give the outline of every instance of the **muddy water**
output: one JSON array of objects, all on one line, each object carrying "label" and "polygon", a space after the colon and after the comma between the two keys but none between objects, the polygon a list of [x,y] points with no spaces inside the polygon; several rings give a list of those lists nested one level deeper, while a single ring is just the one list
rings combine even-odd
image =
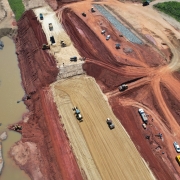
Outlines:
[{"label": "muddy water", "polygon": [[0,127],[0,134],[5,131],[7,132],[8,136],[7,140],[6,140],[2,142],[3,148],[3,158],[5,162],[4,167],[0,176],[0,180],[30,180],[30,178],[26,175],[24,171],[20,170],[18,166],[16,166],[13,160],[8,156],[8,152],[11,146],[16,142],[21,139],[21,135],[18,133],[11,131],[10,132],[7,128],[8,124],[14,123],[18,122],[21,118],[23,113],[27,111],[25,106],[22,102],[18,104],[17,105],[17,101],[21,99],[23,97],[24,93],[24,92],[21,85],[21,81],[20,72],[18,66],[17,57],[15,53],[15,46],[12,40],[7,37],[4,37],[0,39],[4,42],[4,46],[3,50],[0,50],[0,123],[3,123]]}]

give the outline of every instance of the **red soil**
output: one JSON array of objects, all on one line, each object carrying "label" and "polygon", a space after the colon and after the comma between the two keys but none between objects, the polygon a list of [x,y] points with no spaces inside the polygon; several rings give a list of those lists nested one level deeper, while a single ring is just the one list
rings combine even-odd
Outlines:
[{"label": "red soil", "polygon": [[[178,94],[177,88],[180,82],[173,77],[166,66],[167,60],[169,60],[170,53],[165,53],[167,56],[165,60],[152,46],[146,44],[142,45],[137,45],[126,41],[125,38],[119,37],[119,33],[97,12],[93,14],[88,11],[86,19],[76,12],[75,6],[74,9],[65,9],[63,13],[63,24],[65,29],[82,57],[87,57],[83,67],[87,74],[94,77],[104,93],[107,93],[112,109],[127,131],[137,148],[152,170],[157,179],[176,179],[180,174],[179,168],[175,159],[175,153],[172,144],[175,137],[173,133],[177,134],[179,128],[170,120],[175,119],[179,116],[180,105],[178,104],[180,98]],[[142,121],[138,113],[138,108],[144,107],[149,116],[150,123],[149,121],[146,131],[141,127]],[[110,41],[106,42],[104,36],[99,33],[105,28],[112,37]],[[129,87],[125,92],[120,93],[117,88],[121,83],[128,83]],[[123,49],[127,47],[133,48],[133,52],[124,54]],[[115,50],[114,45],[118,41],[121,45],[121,50]],[[159,132],[163,133],[163,141],[156,136]],[[150,135],[150,140],[145,139],[146,135]],[[162,87],[160,86],[160,82],[164,82]],[[177,96],[171,96],[172,93]],[[166,88],[171,89],[170,92]],[[155,117],[155,121],[151,120]]]},{"label": "red soil", "polygon": [[[42,44],[47,43],[45,35],[42,30],[41,26],[37,20],[32,10],[26,12],[18,22],[18,34],[15,40],[20,70],[21,70],[22,82],[24,89],[26,94],[31,94],[31,100],[24,101],[29,111],[29,119],[27,123],[21,121],[22,128],[22,142],[32,142],[36,143],[39,150],[41,154],[41,163],[40,170],[43,175],[43,178],[48,180],[53,179],[82,179],[80,171],[70,147],[69,142],[63,129],[59,121],[58,113],[56,107],[50,94],[49,93],[48,88],[49,84],[56,80],[56,78],[58,71],[54,58],[47,53],[48,52],[42,50]],[[21,165],[19,166],[23,169],[32,177],[33,172],[28,168],[28,164],[24,165],[26,166]]]}]

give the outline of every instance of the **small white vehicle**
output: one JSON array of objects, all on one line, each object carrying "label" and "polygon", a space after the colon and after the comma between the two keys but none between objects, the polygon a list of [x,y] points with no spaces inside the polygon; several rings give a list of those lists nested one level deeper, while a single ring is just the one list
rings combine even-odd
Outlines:
[{"label": "small white vehicle", "polygon": [[106,40],[109,40],[110,39],[110,35],[107,35]]},{"label": "small white vehicle", "polygon": [[175,148],[176,152],[180,153],[180,147],[177,142],[174,142],[173,144]]}]

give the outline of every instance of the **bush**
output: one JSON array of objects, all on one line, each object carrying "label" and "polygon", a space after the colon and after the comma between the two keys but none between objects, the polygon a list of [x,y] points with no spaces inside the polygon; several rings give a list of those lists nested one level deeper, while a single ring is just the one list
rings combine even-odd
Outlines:
[{"label": "bush", "polygon": [[9,3],[11,8],[15,15],[16,21],[18,21],[21,17],[25,10],[24,6],[22,2],[22,0],[8,0]]},{"label": "bush", "polygon": [[154,5],[154,7],[163,12],[169,15],[174,18],[178,21],[180,22],[180,2],[172,1],[168,1],[170,2],[159,3]]}]

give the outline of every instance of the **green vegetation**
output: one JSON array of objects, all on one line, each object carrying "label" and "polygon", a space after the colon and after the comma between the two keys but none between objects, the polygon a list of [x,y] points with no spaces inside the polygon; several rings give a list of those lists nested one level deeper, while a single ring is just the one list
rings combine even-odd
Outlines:
[{"label": "green vegetation", "polygon": [[159,3],[154,5],[154,7],[163,12],[169,15],[174,18],[178,21],[180,22],[180,2],[172,1],[168,1],[170,2]]},{"label": "green vegetation", "polygon": [[24,6],[22,2],[22,0],[8,0],[9,3],[11,8],[15,15],[16,21],[18,21],[21,17],[25,10]]}]

